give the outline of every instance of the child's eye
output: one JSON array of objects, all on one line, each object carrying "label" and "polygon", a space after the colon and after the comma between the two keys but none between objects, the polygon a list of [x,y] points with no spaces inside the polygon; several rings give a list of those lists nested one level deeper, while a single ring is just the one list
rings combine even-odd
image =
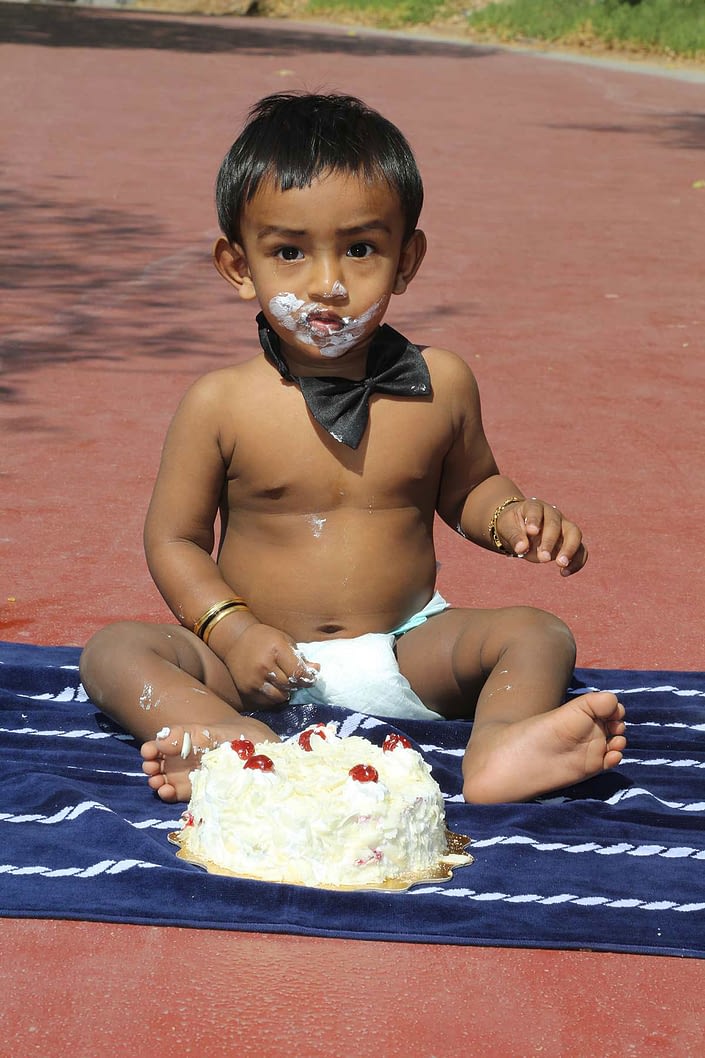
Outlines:
[{"label": "child's eye", "polygon": [[367,257],[373,253],[374,253],[374,248],[370,243],[356,243],[350,246],[346,254],[351,257],[361,259]]},{"label": "child's eye", "polygon": [[292,246],[285,246],[280,248],[275,252],[275,256],[285,261],[294,261],[303,259],[303,252],[296,247]]}]

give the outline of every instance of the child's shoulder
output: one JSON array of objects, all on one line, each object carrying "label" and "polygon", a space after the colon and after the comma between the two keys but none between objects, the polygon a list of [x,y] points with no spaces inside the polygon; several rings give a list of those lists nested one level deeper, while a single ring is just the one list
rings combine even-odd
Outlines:
[{"label": "child's shoulder", "polygon": [[184,401],[192,404],[229,402],[239,393],[247,393],[269,375],[263,354],[258,354],[246,360],[209,371],[198,377],[191,383],[183,397]]},{"label": "child's shoulder", "polygon": [[430,345],[426,346],[420,345],[419,348],[429,364],[433,363],[447,370],[466,371],[470,370],[469,366],[466,361],[456,352],[445,347],[435,346]]},{"label": "child's shoulder", "polygon": [[442,386],[459,387],[465,391],[469,390],[474,391],[477,387],[475,376],[467,361],[456,353],[446,348],[433,346],[429,346],[421,349],[431,375],[433,387],[437,389]]}]

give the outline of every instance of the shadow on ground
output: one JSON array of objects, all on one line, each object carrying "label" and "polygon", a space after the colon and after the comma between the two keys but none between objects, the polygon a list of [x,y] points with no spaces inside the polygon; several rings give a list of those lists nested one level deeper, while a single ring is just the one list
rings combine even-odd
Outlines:
[{"label": "shadow on ground", "polygon": [[[47,366],[76,365],[86,361],[115,362],[130,370],[130,360],[137,370],[161,370],[164,359],[170,363],[197,355],[220,356],[229,363],[256,350],[254,328],[251,343],[242,349],[222,346],[222,323],[212,323],[220,303],[215,292],[220,282],[212,266],[210,234],[191,242],[173,243],[157,218],[114,208],[98,207],[69,199],[63,188],[26,191],[0,186],[0,281],[3,291],[3,326],[0,332],[0,400],[22,405],[31,373]],[[461,313],[455,305],[441,304],[408,309],[408,327],[422,330],[436,319]],[[169,252],[156,257],[154,247],[169,247]],[[463,305],[463,316],[473,311],[471,306]],[[232,319],[237,329],[243,320]]]},{"label": "shadow on ground", "polygon": [[565,129],[618,135],[632,135],[636,134],[667,139],[668,145],[681,149],[705,150],[705,112],[682,112],[664,113],[660,118],[645,121],[636,121],[632,124],[548,124],[547,127],[561,130]]},{"label": "shadow on ground", "polygon": [[371,33],[354,36],[344,31],[308,31],[299,27],[281,29],[264,20],[251,23],[239,18],[228,25],[221,16],[216,22],[189,20],[187,16],[162,17],[158,16],[141,17],[127,11],[107,11],[63,5],[0,3],[0,42],[52,47],[155,49],[201,53],[245,52],[272,55],[286,55],[304,52],[357,54],[361,55],[432,56],[472,59],[485,57],[496,53],[496,48],[460,43],[450,43]]},{"label": "shadow on ground", "polygon": [[22,388],[20,379],[33,369],[94,359],[120,361],[136,355],[182,357],[204,348],[204,334],[177,321],[187,320],[207,285],[214,281],[208,240],[183,246],[156,260],[152,248],[167,241],[157,221],[113,208],[100,208],[13,188],[0,188],[0,281],[2,285],[4,326],[0,338],[0,397],[19,400]]}]

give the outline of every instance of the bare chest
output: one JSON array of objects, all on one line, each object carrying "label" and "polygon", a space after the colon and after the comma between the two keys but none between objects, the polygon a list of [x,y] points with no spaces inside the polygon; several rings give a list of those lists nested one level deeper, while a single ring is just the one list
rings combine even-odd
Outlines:
[{"label": "bare chest", "polygon": [[280,511],[294,513],[351,506],[362,508],[426,505],[430,497],[435,502],[443,459],[450,443],[448,428],[432,402],[376,395],[370,398],[368,427],[358,448],[354,450],[331,437],[312,417],[297,386],[279,387],[265,399],[248,407],[247,414],[233,420],[232,446],[227,473],[229,506],[262,509],[275,506]]}]

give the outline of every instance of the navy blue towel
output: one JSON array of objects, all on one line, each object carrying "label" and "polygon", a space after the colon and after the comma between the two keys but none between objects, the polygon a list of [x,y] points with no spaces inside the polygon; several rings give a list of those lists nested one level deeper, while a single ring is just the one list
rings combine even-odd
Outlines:
[{"label": "navy blue towel", "polygon": [[379,743],[390,730],[403,730],[429,761],[445,797],[450,829],[473,836],[474,865],[458,870],[449,882],[424,883],[404,892],[332,892],[216,876],[178,859],[166,835],[177,828],[181,807],[165,805],[146,787],[136,743],[89,702],[78,680],[78,649],[0,643],[0,913],[7,916],[80,919],[384,940],[596,950],[696,956],[705,955],[705,674],[693,673],[577,670],[573,688],[576,694],[587,688],[616,690],[629,710],[629,746],[622,767],[583,784],[520,805],[468,806],[461,799],[460,763],[470,724],[405,722],[402,729],[368,716],[322,707],[306,707],[263,716],[284,736],[316,721],[336,720],[341,734],[359,733]]}]

